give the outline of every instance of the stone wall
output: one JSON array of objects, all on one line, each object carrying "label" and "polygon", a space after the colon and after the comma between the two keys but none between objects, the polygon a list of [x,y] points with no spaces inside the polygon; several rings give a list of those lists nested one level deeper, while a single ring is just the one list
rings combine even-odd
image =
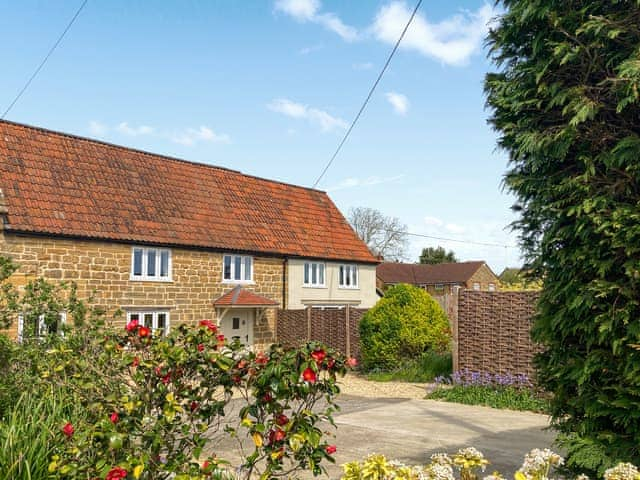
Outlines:
[{"label": "stone wall", "polygon": [[[79,298],[87,298],[93,294],[95,304],[106,308],[110,316],[118,309],[168,309],[172,326],[182,323],[194,324],[203,318],[215,319],[215,312],[212,301],[235,286],[222,282],[222,253],[206,251],[172,248],[172,282],[130,280],[132,246],[109,242],[61,239],[11,234],[0,232],[0,254],[11,257],[20,267],[15,279],[23,284],[26,278],[44,277],[49,280],[63,280],[77,282]],[[254,256],[254,283],[244,287],[250,290],[281,303],[283,296],[283,259]],[[266,320],[254,327],[254,343],[263,346],[272,342],[275,337],[275,313],[273,309],[267,311]]]},{"label": "stone wall", "polygon": [[473,289],[473,286],[476,282],[480,284],[480,291],[489,291],[489,284],[492,283],[495,285],[496,290],[498,290],[500,284],[499,280],[486,264],[484,264],[479,268],[469,280],[465,286],[469,289]]}]

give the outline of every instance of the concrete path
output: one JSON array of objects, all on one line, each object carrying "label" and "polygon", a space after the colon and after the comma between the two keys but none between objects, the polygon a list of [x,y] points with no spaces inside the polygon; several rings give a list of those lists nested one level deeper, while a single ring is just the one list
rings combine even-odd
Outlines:
[{"label": "concrete path", "polygon": [[[452,454],[461,448],[473,446],[482,451],[492,463],[487,469],[486,474],[498,470],[509,479],[521,464],[525,453],[534,448],[550,447],[554,437],[552,433],[544,430],[548,423],[547,416],[525,412],[518,412],[428,400],[366,398],[341,394],[337,402],[342,408],[341,412],[334,415],[337,430],[327,424],[325,429],[336,437],[328,441],[337,445],[336,465],[327,464],[330,478],[339,479],[342,473],[341,464],[355,460],[360,460],[370,453],[382,453],[389,459],[396,459],[408,464],[427,464],[431,454],[441,452]],[[215,449],[217,454],[232,461],[237,458],[234,446],[222,443]],[[303,472],[300,478],[313,478],[309,473]]]},{"label": "concrete path", "polygon": [[[431,454],[441,452],[452,454],[462,447],[473,446],[483,452],[492,463],[487,469],[488,473],[497,470],[510,477],[521,464],[525,453],[534,448],[550,447],[554,437],[552,432],[543,430],[549,425],[547,416],[532,413],[511,411],[428,400],[386,399],[370,399],[343,396],[338,402],[344,409],[335,416],[337,426],[335,442],[338,448],[336,466],[355,459],[361,459],[370,453],[381,453],[390,459],[396,459],[408,464],[423,464],[428,462]],[[339,478],[342,469],[334,467],[330,469],[332,478]]]}]

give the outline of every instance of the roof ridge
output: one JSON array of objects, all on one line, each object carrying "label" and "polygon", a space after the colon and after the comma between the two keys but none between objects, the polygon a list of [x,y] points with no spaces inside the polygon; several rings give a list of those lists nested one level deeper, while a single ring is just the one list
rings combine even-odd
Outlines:
[{"label": "roof ridge", "polygon": [[279,184],[300,189],[326,194],[327,191],[267,178],[245,173],[241,171],[227,167],[189,160],[182,158],[132,147],[130,147],[98,139],[60,131],[4,119],[0,119],[0,124],[7,124],[22,128],[34,130],[50,135],[54,135],[101,145],[160,158],[165,160],[188,164],[195,166],[226,171],[238,174],[248,178],[252,178],[266,182]]}]

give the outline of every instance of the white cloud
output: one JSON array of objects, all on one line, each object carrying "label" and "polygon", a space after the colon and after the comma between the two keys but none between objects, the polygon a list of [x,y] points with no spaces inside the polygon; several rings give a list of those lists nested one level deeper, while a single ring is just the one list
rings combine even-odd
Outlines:
[{"label": "white cloud", "polygon": [[108,127],[100,122],[91,120],[89,123],[89,131],[92,135],[99,136],[103,136],[109,131]]},{"label": "white cloud", "polygon": [[[472,54],[478,51],[488,30],[488,25],[497,12],[491,5],[485,4],[474,12],[465,11],[435,23],[431,23],[421,14],[416,15],[401,44],[401,48],[417,50],[424,55],[437,59],[446,64],[453,65],[463,65],[467,63]],[[375,37],[379,40],[391,44],[396,43],[411,14],[409,7],[402,1],[393,1],[379,10],[371,28]]]},{"label": "white cloud", "polygon": [[337,34],[346,41],[355,41],[358,37],[358,33],[356,29],[344,23],[338,16],[333,13],[320,13],[321,3],[319,0],[277,0],[275,3],[275,10],[286,14],[292,17],[299,22],[310,22],[318,24],[331,31]]},{"label": "white cloud", "polygon": [[275,99],[266,106],[271,110],[296,119],[303,119],[308,121],[313,124],[320,126],[321,130],[325,132],[337,129],[346,129],[348,125],[346,121],[338,117],[334,117],[325,111],[314,108],[286,99]]},{"label": "white cloud", "polygon": [[302,55],[307,55],[316,51],[318,51],[322,49],[324,47],[320,44],[316,44],[318,45],[314,45],[306,47],[305,47],[299,50],[299,54]]},{"label": "white cloud", "polygon": [[350,177],[343,180],[335,186],[325,189],[328,191],[333,191],[356,187],[369,186],[377,185],[385,183],[394,182],[404,177],[404,174],[388,177],[370,176],[372,177],[360,178]]},{"label": "white cloud", "polygon": [[352,65],[352,68],[355,70],[368,70],[372,68],[373,67],[373,63],[369,62],[365,62],[361,63],[356,63]]},{"label": "white cloud", "polygon": [[400,115],[404,115],[408,112],[410,102],[406,96],[402,94],[395,92],[387,92],[385,95],[388,101],[392,105],[394,112]]},{"label": "white cloud", "polygon": [[216,133],[210,128],[206,126],[201,126],[198,128],[188,128],[180,132],[169,135],[170,140],[176,143],[188,146],[192,146],[201,141],[213,143],[230,143],[230,137],[226,134],[220,134]]},{"label": "white cloud", "polygon": [[114,128],[121,133],[130,136],[134,136],[149,135],[154,133],[154,128],[146,125],[141,125],[137,127],[133,127],[129,126],[127,122],[122,122]]},{"label": "white cloud", "polygon": [[460,225],[452,223],[447,223],[445,226],[445,230],[449,232],[458,234],[466,232],[466,228]]},{"label": "white cloud", "polygon": [[425,224],[429,226],[436,226],[441,227],[444,223],[441,219],[436,217],[430,216],[425,216],[424,219]]}]

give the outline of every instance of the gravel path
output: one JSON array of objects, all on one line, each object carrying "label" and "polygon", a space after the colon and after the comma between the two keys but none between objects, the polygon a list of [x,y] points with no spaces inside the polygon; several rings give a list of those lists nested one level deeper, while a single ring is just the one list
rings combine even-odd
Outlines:
[{"label": "gravel path", "polygon": [[349,372],[345,377],[338,380],[338,383],[341,389],[341,393],[345,395],[369,398],[393,398],[416,399],[424,399],[430,384],[426,383],[388,382],[376,382],[367,380],[363,377]]}]

